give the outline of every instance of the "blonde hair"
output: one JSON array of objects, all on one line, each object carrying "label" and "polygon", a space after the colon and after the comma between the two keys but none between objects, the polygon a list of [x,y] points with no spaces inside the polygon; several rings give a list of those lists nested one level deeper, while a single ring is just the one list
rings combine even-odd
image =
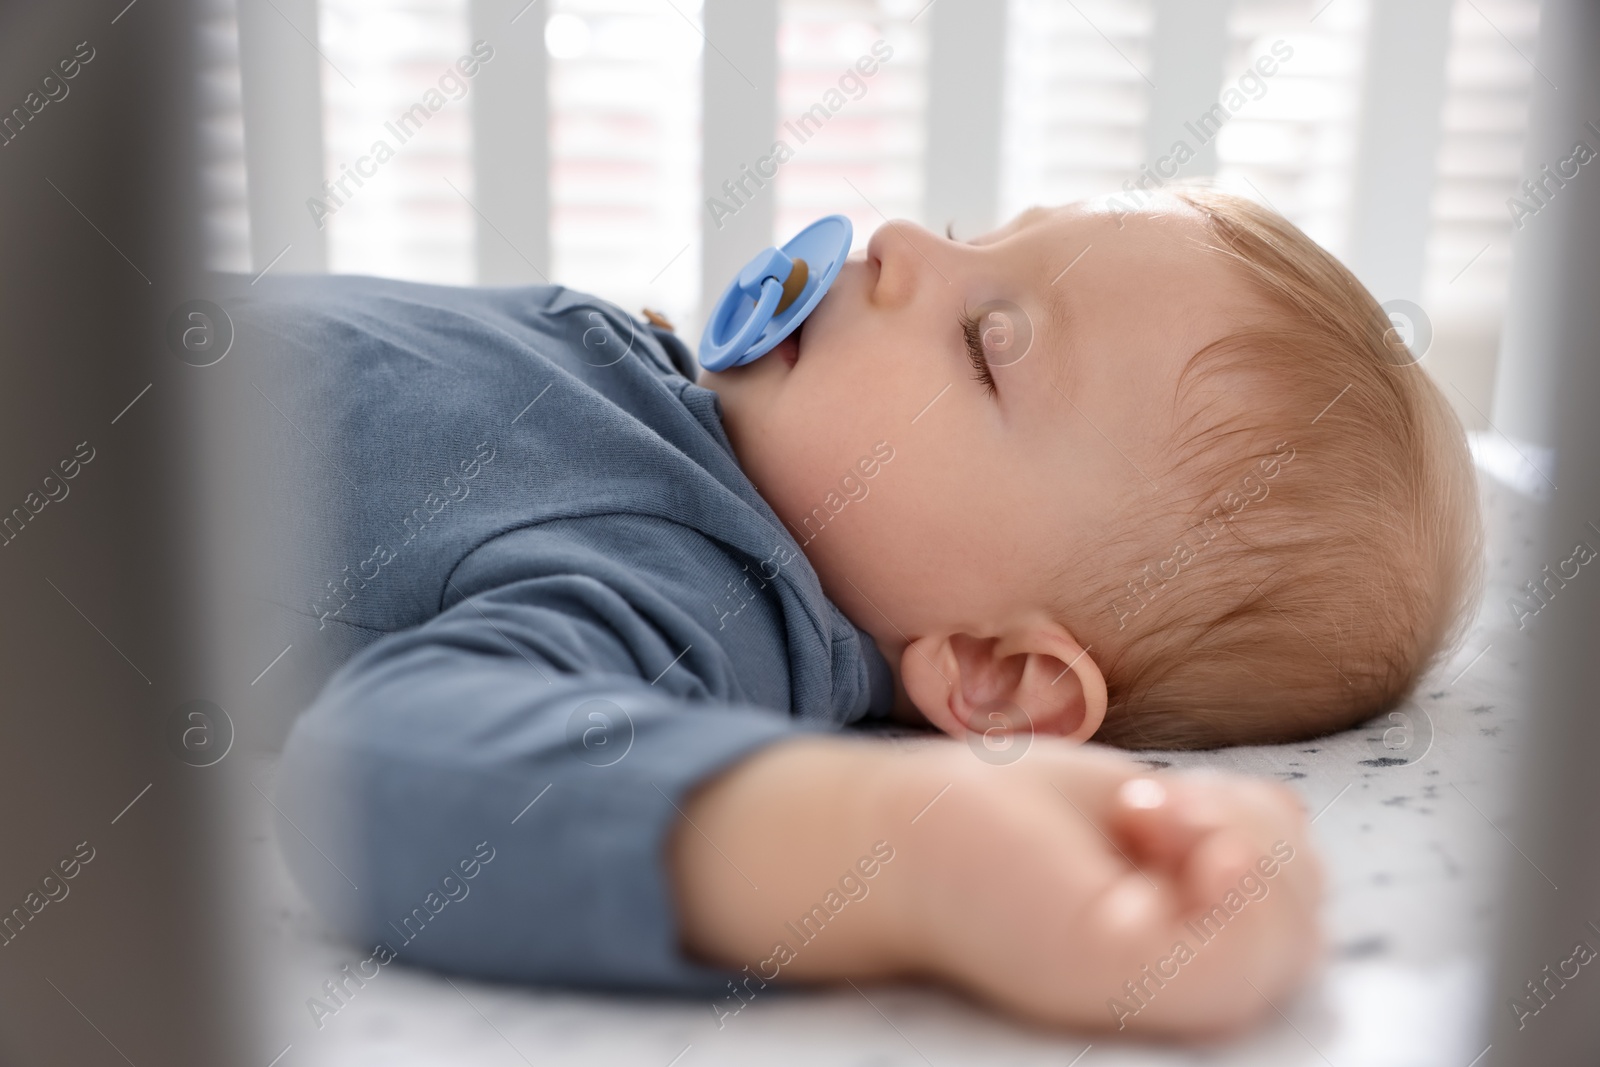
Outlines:
[{"label": "blonde hair", "polygon": [[[1196,747],[1295,740],[1351,726],[1398,704],[1459,638],[1477,598],[1481,533],[1475,479],[1461,425],[1440,390],[1397,338],[1389,317],[1349,270],[1284,218],[1252,202],[1205,186],[1189,185],[1164,190],[1204,216],[1211,239],[1206,248],[1243,277],[1269,310],[1263,320],[1204,347],[1185,367],[1174,399],[1182,416],[1168,452],[1175,459],[1157,480],[1186,522],[1176,543],[1159,548],[1107,539],[1090,553],[1099,582],[1084,595],[1080,584],[1056,609],[1089,642],[1108,684],[1110,707],[1096,739],[1127,747]],[[1116,530],[1148,528],[1150,516],[1129,514],[1107,525]]]}]

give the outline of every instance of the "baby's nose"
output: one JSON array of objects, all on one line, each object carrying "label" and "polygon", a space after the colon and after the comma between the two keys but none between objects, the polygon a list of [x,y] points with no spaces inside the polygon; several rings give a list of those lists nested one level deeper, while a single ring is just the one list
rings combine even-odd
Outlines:
[{"label": "baby's nose", "polygon": [[898,219],[886,222],[874,232],[867,245],[867,260],[878,268],[873,295],[874,302],[888,307],[907,302],[913,298],[925,274],[932,275],[936,269],[930,259],[931,247],[939,240],[927,230],[908,220]]}]

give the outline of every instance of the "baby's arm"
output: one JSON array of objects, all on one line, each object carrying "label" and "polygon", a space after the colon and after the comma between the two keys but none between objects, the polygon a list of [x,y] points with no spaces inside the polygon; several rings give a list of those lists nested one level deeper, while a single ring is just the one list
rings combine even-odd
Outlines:
[{"label": "baby's arm", "polygon": [[[678,943],[674,903],[663,860],[666,840],[690,789],[764,746],[806,729],[784,712],[740,698],[706,598],[690,582],[704,583],[703,536],[670,524],[573,518],[513,531],[479,548],[449,576],[444,610],[420,627],[383,636],[343,665],[296,724],[283,753],[275,800],[285,816],[280,843],[299,885],[336,927],[365,950],[385,941],[401,961],[514,981],[717,994],[729,976],[684,958]],[[649,538],[666,562],[685,560],[686,577],[627,565],[607,539],[627,534]]]},{"label": "baby's arm", "polygon": [[[1296,985],[1315,957],[1319,941],[1315,920],[1321,880],[1300,806],[1283,787],[1223,775],[1147,775],[1136,763],[1103,750],[1038,742],[1022,761],[1006,768],[985,765],[958,743],[941,741],[907,753],[876,742],[820,738],[780,742],[742,762],[692,795],[671,850],[685,945],[706,960],[749,969],[739,996],[751,997],[764,981],[927,976],[947,980],[1015,1014],[1056,1025],[1182,1034],[1225,1032],[1250,1023]],[[879,865],[868,895],[840,907],[818,934],[798,924],[879,841],[893,852],[893,861]],[[724,1016],[744,1002],[730,995]]]}]

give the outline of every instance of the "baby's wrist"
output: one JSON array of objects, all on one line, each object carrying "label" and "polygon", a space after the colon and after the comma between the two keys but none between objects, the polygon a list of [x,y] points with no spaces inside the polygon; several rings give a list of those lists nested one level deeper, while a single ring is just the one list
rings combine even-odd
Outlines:
[{"label": "baby's wrist", "polygon": [[933,914],[934,894],[929,891],[941,881],[940,865],[950,863],[949,845],[935,816],[940,805],[952,803],[952,793],[958,793],[962,767],[958,742],[941,737],[920,742],[908,751],[885,747],[864,783],[862,809],[876,836],[895,851],[889,878],[881,879],[880,936],[879,950],[897,975],[925,975],[937,971],[940,920]]}]

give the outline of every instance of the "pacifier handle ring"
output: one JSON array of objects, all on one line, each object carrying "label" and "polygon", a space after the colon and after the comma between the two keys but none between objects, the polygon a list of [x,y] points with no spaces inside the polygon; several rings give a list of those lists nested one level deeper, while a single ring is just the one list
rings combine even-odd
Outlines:
[{"label": "pacifier handle ring", "polygon": [[715,343],[715,338],[719,334],[736,307],[733,300],[724,305],[712,326],[713,346],[710,361],[702,361],[702,365],[717,364],[716,369],[728,369],[721,363],[735,352],[742,353],[768,325],[783,295],[783,285],[775,278],[769,278],[762,281],[759,300],[736,335],[724,343]]}]

